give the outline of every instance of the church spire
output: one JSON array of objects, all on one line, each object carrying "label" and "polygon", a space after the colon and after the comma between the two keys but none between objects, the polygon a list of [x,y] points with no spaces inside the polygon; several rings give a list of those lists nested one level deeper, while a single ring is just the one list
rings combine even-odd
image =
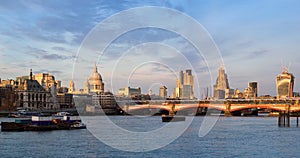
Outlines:
[{"label": "church spire", "polygon": [[34,79],[33,78],[32,75],[33,77],[32,70],[33,69],[30,69],[30,80]]},{"label": "church spire", "polygon": [[96,64],[94,64],[94,74],[95,72],[98,73]]}]

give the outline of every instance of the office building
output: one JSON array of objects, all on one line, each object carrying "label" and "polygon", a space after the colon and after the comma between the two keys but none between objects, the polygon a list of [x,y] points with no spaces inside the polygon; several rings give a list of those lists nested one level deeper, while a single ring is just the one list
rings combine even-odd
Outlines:
[{"label": "office building", "polygon": [[194,76],[192,74],[192,70],[188,69],[187,68],[186,72],[180,71],[179,73],[179,77],[176,81],[176,86],[173,91],[172,97],[174,98],[183,99],[194,99]]},{"label": "office building", "polygon": [[295,78],[291,72],[290,74],[286,68],[284,68],[282,73],[278,75],[277,74],[276,80],[277,98],[278,99],[283,99],[293,97],[293,93],[294,83]]},{"label": "office building", "polygon": [[230,89],[227,75],[225,72],[224,67],[222,64],[218,72],[218,76],[216,82],[216,84],[214,86],[214,97],[215,99],[219,99],[232,98],[234,90]]},{"label": "office building", "polygon": [[166,97],[167,99],[167,87],[165,86],[161,86],[159,90],[159,95],[160,97],[165,99]]}]

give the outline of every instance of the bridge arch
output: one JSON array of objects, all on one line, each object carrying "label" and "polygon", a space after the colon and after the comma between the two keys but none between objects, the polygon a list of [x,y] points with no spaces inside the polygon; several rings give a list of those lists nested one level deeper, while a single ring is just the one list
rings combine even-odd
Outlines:
[{"label": "bridge arch", "polygon": [[283,109],[280,107],[276,107],[272,105],[262,105],[252,104],[248,104],[248,105],[236,107],[234,109],[234,106],[231,107],[230,112],[240,111],[243,110],[250,109],[254,108],[267,109],[278,111],[282,111]]}]

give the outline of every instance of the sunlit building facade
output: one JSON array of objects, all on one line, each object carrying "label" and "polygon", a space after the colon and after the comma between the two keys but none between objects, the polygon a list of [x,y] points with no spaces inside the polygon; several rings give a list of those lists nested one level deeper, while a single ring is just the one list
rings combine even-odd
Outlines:
[{"label": "sunlit building facade", "polygon": [[216,82],[216,84],[214,86],[214,98],[217,99],[221,99],[230,98],[234,95],[233,92],[235,91],[230,89],[227,75],[225,72],[224,67],[222,64],[218,72],[218,76]]},{"label": "sunlit building facade", "polygon": [[104,92],[104,82],[103,82],[101,74],[98,71],[96,64],[95,63],[93,72],[91,73],[89,77],[84,84],[84,88],[82,89],[77,89],[75,88],[75,84],[73,80],[71,80],[69,84],[69,88],[68,93],[73,94],[79,95],[96,94],[96,93],[99,94]]},{"label": "sunlit building facade", "polygon": [[127,87],[123,88],[120,88],[118,92],[119,97],[120,96],[123,96],[128,97],[141,95],[141,88],[139,87]]},{"label": "sunlit building facade", "polygon": [[188,69],[187,68],[186,72],[180,71],[179,73],[179,77],[176,81],[176,86],[173,91],[172,97],[174,98],[183,99],[194,99],[194,76],[192,74],[192,70]]},{"label": "sunlit building facade", "polygon": [[258,83],[256,82],[249,82],[248,85],[247,89],[246,87],[243,93],[244,98],[246,99],[250,99],[257,98],[258,92]]},{"label": "sunlit building facade", "polygon": [[166,97],[167,99],[167,87],[165,86],[161,86],[159,90],[159,95],[160,97],[165,99]]},{"label": "sunlit building facade", "polygon": [[59,105],[55,99],[56,95],[54,98],[51,94],[50,91],[46,90],[43,86],[40,85],[38,81],[33,79],[32,71],[31,69],[29,77],[28,78],[25,76],[21,77],[17,77],[17,87],[15,91],[17,96],[16,97],[16,107],[26,109],[36,110],[49,109],[55,109],[59,108]]},{"label": "sunlit building facade", "polygon": [[278,75],[277,74],[276,80],[277,98],[278,99],[283,99],[293,97],[293,93],[294,83],[295,78],[293,74],[288,72],[286,68],[284,68],[282,73]]}]

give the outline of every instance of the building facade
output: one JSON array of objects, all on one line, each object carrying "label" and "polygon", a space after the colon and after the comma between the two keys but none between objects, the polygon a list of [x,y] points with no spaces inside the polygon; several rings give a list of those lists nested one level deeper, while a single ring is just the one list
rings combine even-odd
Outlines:
[{"label": "building facade", "polygon": [[93,112],[101,112],[100,109],[101,108],[105,114],[111,114],[111,115],[115,114],[119,114],[120,112],[120,108],[118,108],[118,104],[117,103],[114,95],[110,92],[105,92],[98,94],[94,94],[92,97],[92,102],[93,106],[88,106],[89,110]]},{"label": "building facade", "polygon": [[123,88],[120,88],[118,92],[119,97],[120,96],[123,96],[128,97],[141,95],[141,88],[139,87],[127,87]]},{"label": "building facade", "polygon": [[248,85],[247,89],[246,87],[243,93],[243,95],[245,99],[253,99],[257,98],[258,94],[258,83],[256,82],[249,82]]},{"label": "building facade", "polygon": [[161,86],[159,90],[159,95],[160,97],[165,99],[166,97],[167,99],[167,87],[165,86]]},{"label": "building facade", "polygon": [[194,76],[192,74],[192,70],[188,69],[185,72],[181,71],[179,73],[179,77],[176,81],[176,86],[173,91],[172,97],[174,98],[183,99],[194,99]]},{"label": "building facade", "polygon": [[214,86],[214,97],[215,99],[219,99],[232,98],[234,90],[231,90],[229,84],[227,74],[225,72],[224,67],[222,64],[218,72],[218,76],[216,82],[216,84]]},{"label": "building facade", "polygon": [[92,93],[100,93],[104,92],[104,83],[103,83],[101,75],[98,72],[96,64],[94,66],[94,70],[92,74],[90,76],[87,82],[88,84],[84,86],[88,86],[89,91]]},{"label": "building facade", "polygon": [[276,80],[277,98],[278,99],[283,99],[293,97],[293,91],[295,78],[293,74],[288,72],[286,68],[284,68],[282,73],[278,75],[277,74]]},{"label": "building facade", "polygon": [[5,86],[1,86],[0,89],[0,110],[3,111],[12,111],[16,110],[16,96],[12,87],[12,86],[7,85]]},{"label": "building facade", "polygon": [[84,88],[82,89],[75,89],[75,84],[73,80],[70,81],[69,85],[69,89],[68,93],[73,94],[80,95],[84,95],[91,94],[91,95],[96,93],[99,94],[104,92],[104,82],[103,82],[101,74],[98,71],[96,64],[95,63],[93,72],[91,73],[89,77],[84,84]]},{"label": "building facade", "polygon": [[58,105],[52,97],[50,92],[45,90],[37,81],[31,78],[18,83],[18,86],[15,92],[16,92],[17,97],[16,106],[20,108],[35,110],[50,109],[54,109],[59,107]]}]

